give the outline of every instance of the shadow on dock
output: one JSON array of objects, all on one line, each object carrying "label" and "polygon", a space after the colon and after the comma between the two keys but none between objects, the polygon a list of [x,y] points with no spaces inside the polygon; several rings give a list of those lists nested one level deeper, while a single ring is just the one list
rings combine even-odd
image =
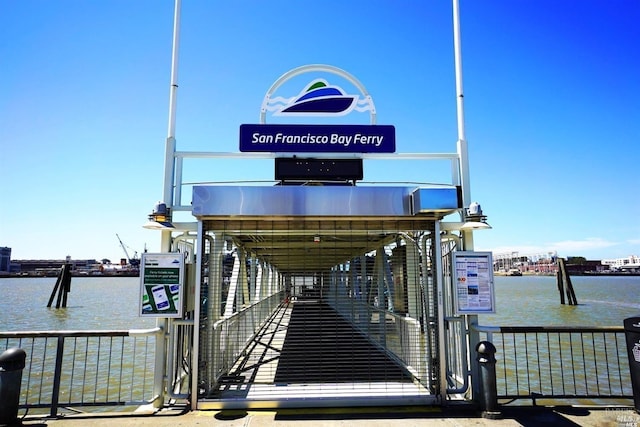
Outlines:
[{"label": "shadow on dock", "polygon": [[383,382],[391,381],[400,382],[411,382],[411,377],[387,355],[375,346],[332,309],[328,304],[314,301],[295,302],[275,377],[275,383],[330,383]]}]

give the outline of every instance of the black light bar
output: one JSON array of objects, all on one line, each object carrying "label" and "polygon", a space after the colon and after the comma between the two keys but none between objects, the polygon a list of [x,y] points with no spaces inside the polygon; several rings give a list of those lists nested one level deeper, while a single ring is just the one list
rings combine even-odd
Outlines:
[{"label": "black light bar", "polygon": [[363,180],[363,163],[362,159],[325,159],[303,158],[275,158],[275,179],[282,181],[306,181],[310,180],[329,181],[342,181]]}]

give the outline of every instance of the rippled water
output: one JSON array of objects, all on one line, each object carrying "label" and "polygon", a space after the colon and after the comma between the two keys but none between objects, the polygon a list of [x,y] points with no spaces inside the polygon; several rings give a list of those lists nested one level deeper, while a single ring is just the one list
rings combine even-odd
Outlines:
[{"label": "rippled water", "polygon": [[[119,278],[90,277],[72,279],[67,309],[46,308],[47,303],[57,278],[0,278],[0,331],[93,329],[125,329],[153,327],[155,319],[138,317],[139,277]],[[621,326],[624,318],[640,315],[640,276],[617,277],[598,277],[574,276],[572,280],[579,305],[575,306],[561,305],[555,277],[547,276],[524,276],[520,277],[495,277],[497,314],[479,316],[480,324],[502,326],[533,325]]]},{"label": "rippled water", "polygon": [[581,326],[622,326],[626,317],[640,316],[640,276],[575,276],[571,278],[578,302],[577,306],[561,305],[555,276],[521,276],[519,277],[495,277],[496,301],[496,314],[479,316],[479,323],[483,325],[508,326],[560,326],[564,325]]},{"label": "rippled water", "polygon": [[155,319],[138,317],[138,306],[140,281],[138,277],[111,278],[97,277],[72,278],[71,291],[68,295],[67,308],[46,308],[57,279],[53,278],[0,278],[0,331],[53,330],[91,330],[148,328],[155,326]]}]

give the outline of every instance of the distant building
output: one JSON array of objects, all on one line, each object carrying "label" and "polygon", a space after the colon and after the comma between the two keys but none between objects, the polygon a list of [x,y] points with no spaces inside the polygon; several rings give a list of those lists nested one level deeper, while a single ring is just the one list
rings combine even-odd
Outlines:
[{"label": "distant building", "polygon": [[580,263],[567,263],[566,265],[567,273],[571,275],[575,275],[592,274],[596,273],[601,274],[609,272],[609,266],[605,265],[599,260],[585,260]]},{"label": "distant building", "polygon": [[611,270],[640,270],[640,257],[635,255],[631,255],[624,258],[602,260],[602,265],[608,265]]},{"label": "distant building", "polygon": [[532,253],[526,254],[514,251],[507,253],[493,253],[493,264],[494,272],[501,274],[506,274],[517,271],[526,274],[540,274],[544,275],[551,274],[555,274],[558,270],[557,257],[557,253],[553,251],[540,253]]},{"label": "distant building", "polygon": [[11,248],[7,247],[0,247],[0,272],[8,272],[10,271],[11,261]]},{"label": "distant building", "polygon": [[71,263],[71,272],[84,271],[88,271],[98,266],[99,264],[95,259],[85,260],[74,260],[67,257],[67,259],[47,260],[14,260],[13,264],[19,265],[19,273],[25,273],[46,276],[57,275],[64,263]]}]

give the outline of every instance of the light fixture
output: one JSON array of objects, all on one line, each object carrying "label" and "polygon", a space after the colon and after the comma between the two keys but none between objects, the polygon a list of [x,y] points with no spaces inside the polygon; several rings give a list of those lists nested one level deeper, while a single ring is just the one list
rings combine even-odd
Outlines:
[{"label": "light fixture", "polygon": [[158,201],[154,207],[152,213],[148,217],[148,222],[143,225],[143,228],[164,230],[171,229],[175,229],[175,228],[171,221],[171,213],[170,208],[167,207],[166,203]]},{"label": "light fixture", "polygon": [[448,230],[446,231],[442,231],[440,235],[440,241],[443,243],[455,242],[458,245],[460,245],[460,238],[458,235],[452,234],[450,230],[449,232]]},{"label": "light fixture", "polygon": [[460,230],[472,230],[489,229],[493,228],[486,222],[486,216],[482,212],[481,206],[476,202],[472,202],[469,206],[469,208],[465,209],[465,215],[464,219],[465,221],[460,228]]}]

